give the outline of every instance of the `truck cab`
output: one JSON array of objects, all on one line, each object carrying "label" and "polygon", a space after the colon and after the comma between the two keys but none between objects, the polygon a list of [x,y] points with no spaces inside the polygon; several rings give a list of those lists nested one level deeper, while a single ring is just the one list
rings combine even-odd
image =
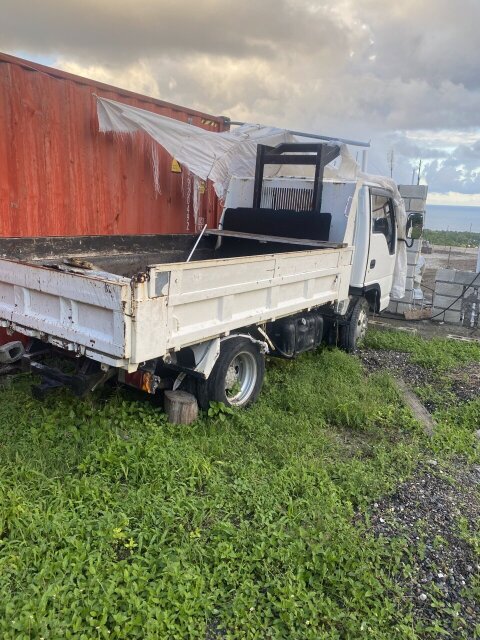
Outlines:
[{"label": "truck cab", "polygon": [[380,312],[389,305],[397,254],[398,225],[396,207],[392,192],[374,185],[365,184],[360,188],[358,203],[358,210],[356,218],[353,243],[355,248],[351,275],[350,288],[351,295],[365,297],[373,310]]}]

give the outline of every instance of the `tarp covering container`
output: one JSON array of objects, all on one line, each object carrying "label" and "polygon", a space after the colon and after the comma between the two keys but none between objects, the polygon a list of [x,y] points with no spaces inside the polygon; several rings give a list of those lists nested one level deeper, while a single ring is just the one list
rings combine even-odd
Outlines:
[{"label": "tarp covering container", "polygon": [[0,53],[0,236],[51,236],[171,233],[194,232],[205,224],[216,226],[218,216],[218,201],[211,185],[201,185],[199,206],[194,210],[193,177],[184,169],[178,173],[179,166],[165,150],[141,132],[132,137],[120,137],[99,132],[97,117],[96,96],[109,98],[216,132],[225,130],[224,119],[177,106],[7,55]]}]

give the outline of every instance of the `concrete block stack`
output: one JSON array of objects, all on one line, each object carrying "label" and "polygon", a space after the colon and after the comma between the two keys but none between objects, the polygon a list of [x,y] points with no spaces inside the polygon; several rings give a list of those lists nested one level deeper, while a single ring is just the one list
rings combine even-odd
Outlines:
[{"label": "concrete block stack", "polygon": [[476,274],[471,271],[462,271],[454,269],[439,269],[436,274],[432,316],[439,314],[434,320],[463,325],[469,327],[480,327],[480,275],[471,287]]},{"label": "concrete block stack", "polygon": [[[391,313],[403,315],[406,311],[410,310],[422,303],[418,301],[415,301],[413,292],[414,286],[414,279],[415,269],[421,253],[422,239],[414,241],[412,247],[407,248],[407,270],[406,289],[405,296],[400,299],[392,299],[387,310]],[[425,185],[399,185],[399,191],[404,201],[407,214],[413,212],[425,212],[426,202],[428,187]]]}]

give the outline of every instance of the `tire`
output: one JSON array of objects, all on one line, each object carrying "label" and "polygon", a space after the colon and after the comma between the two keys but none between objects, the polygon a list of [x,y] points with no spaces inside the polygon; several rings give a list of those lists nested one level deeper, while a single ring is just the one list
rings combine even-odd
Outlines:
[{"label": "tire", "polygon": [[246,407],[255,402],[261,390],[265,371],[265,357],[261,352],[258,345],[243,337],[230,338],[222,342],[219,356],[208,379],[204,381],[199,381],[197,388],[197,398],[202,409],[208,409],[210,401],[221,402],[230,407]]},{"label": "tire", "polygon": [[366,332],[368,325],[368,316],[369,304],[365,298],[358,298],[354,303],[349,313],[347,324],[340,326],[339,333],[339,347],[344,350],[351,353],[355,351],[358,342],[365,337]]}]

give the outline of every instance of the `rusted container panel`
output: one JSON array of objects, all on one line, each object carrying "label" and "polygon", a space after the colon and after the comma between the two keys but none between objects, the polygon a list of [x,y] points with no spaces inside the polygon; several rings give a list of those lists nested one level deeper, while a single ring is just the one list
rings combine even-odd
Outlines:
[{"label": "rusted container panel", "polygon": [[218,214],[218,202],[210,184],[201,195],[198,215],[194,215],[192,181],[189,175],[172,171],[172,158],[157,144],[154,149],[158,162],[160,193],[155,188],[152,166],[152,141],[143,134],[121,137],[99,133],[97,120],[95,95],[106,97],[215,131],[224,130],[224,119],[181,107],[6,55],[0,53],[0,236],[34,236],[172,233],[193,232],[206,224],[216,226]]}]

